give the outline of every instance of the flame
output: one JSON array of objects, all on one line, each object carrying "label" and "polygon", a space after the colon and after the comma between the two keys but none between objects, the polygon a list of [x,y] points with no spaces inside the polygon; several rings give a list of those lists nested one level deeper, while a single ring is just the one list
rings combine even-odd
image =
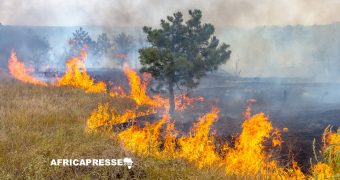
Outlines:
[{"label": "flame", "polygon": [[318,163],[312,167],[312,172],[313,178],[320,180],[332,179],[333,176],[334,178],[335,173],[333,172],[333,168],[329,165],[325,163]]},{"label": "flame", "polygon": [[148,123],[144,126],[146,127],[141,128],[137,126],[133,126],[122,132],[118,134],[118,138],[120,139],[122,143],[124,148],[139,155],[144,156],[148,156],[150,155],[155,156],[159,156],[160,152],[159,148],[161,143],[160,142],[159,136],[160,134],[160,130],[163,125],[169,118],[165,115],[162,119],[152,124]]},{"label": "flame", "polygon": [[184,136],[179,139],[179,144],[181,148],[179,152],[179,156],[197,164],[198,167],[202,168],[202,167],[211,165],[219,159],[218,155],[215,151],[215,139],[214,135],[208,136],[211,129],[211,125],[217,120],[218,116],[219,109],[214,107],[211,111],[204,116],[200,118],[198,122],[193,126],[193,128],[190,132],[189,136]]},{"label": "flame", "polygon": [[124,123],[130,121],[132,121],[137,117],[145,116],[151,113],[149,111],[141,112],[137,112],[134,110],[128,110],[126,111],[122,114],[117,113],[115,109],[107,102],[108,103],[99,103],[97,109],[95,109],[87,120],[87,126],[88,130],[94,130],[101,127],[107,127],[112,130],[112,125]]},{"label": "flame", "polygon": [[[147,73],[143,73],[142,78],[138,75],[138,73],[131,68],[125,64],[123,70],[128,80],[130,88],[130,92],[126,93],[121,86],[115,87],[111,89],[110,93],[109,93],[111,97],[118,97],[116,96],[125,97],[129,97],[135,101],[139,105],[146,105],[151,106],[152,109],[156,109],[163,108],[165,113],[169,112],[170,106],[167,98],[164,98],[158,95],[152,96],[148,96],[147,91],[148,86],[151,79],[151,75]],[[175,95],[175,110],[182,111],[188,107],[188,106],[192,106],[195,102],[200,102],[204,101],[204,97],[197,97],[191,98],[185,95]]]},{"label": "flame", "polygon": [[[312,176],[305,176],[295,161],[292,161],[291,167],[283,167],[274,159],[272,154],[266,151],[263,143],[270,140],[273,147],[279,146],[283,141],[281,139],[281,132],[277,129],[273,128],[268,116],[263,113],[252,115],[250,108],[247,108],[247,115],[245,120],[242,125],[242,131],[240,135],[236,140],[235,147],[231,147],[226,144],[216,147],[215,134],[212,129],[212,125],[218,118],[219,109],[215,106],[211,111],[201,117],[194,125],[189,134],[178,137],[178,132],[175,128],[175,122],[170,120],[167,114],[163,115],[163,118],[153,123],[147,123],[142,127],[134,124],[126,129],[116,134],[123,148],[136,154],[143,157],[149,156],[161,159],[174,159],[181,158],[193,163],[200,168],[221,165],[225,168],[225,172],[228,177],[240,177],[249,178],[251,177],[259,179],[265,178],[278,179],[303,179],[316,177],[320,179],[328,179],[334,177],[335,173],[332,163],[328,164],[324,163],[319,163],[311,167]],[[107,103],[98,105],[98,110],[94,111],[88,121],[88,128],[95,128],[107,125],[112,125],[128,121],[128,119],[137,117],[135,110],[129,110],[121,115],[115,113],[115,109]],[[325,130],[325,143],[328,147],[339,144],[339,135],[328,130]],[[225,151],[226,155],[224,157],[217,152]]]},{"label": "flame", "polygon": [[331,128],[329,127],[327,128],[326,128],[323,134],[323,154],[324,158],[323,162],[319,162],[311,168],[312,175],[314,178],[322,180],[327,179],[335,179],[336,176],[340,176],[340,129],[339,127],[338,132],[332,132]]},{"label": "flame", "polygon": [[56,84],[60,86],[67,86],[79,88],[83,89],[86,92],[96,93],[105,92],[106,90],[106,85],[104,82],[100,81],[96,83],[94,81],[87,73],[85,65],[85,62],[87,55],[85,50],[81,50],[80,55],[79,53],[78,57],[73,57],[68,60],[66,64],[66,72],[59,80],[58,76],[56,79],[57,83]]},{"label": "flame", "polygon": [[130,97],[139,105],[144,104],[151,105],[155,105],[156,103],[157,102],[153,100],[147,95],[147,91],[148,83],[151,77],[151,75],[146,73],[143,74],[143,82],[141,79],[138,75],[137,72],[130,68],[129,66],[125,65],[123,70],[129,81],[130,89],[131,87],[130,93]]},{"label": "flame", "polygon": [[[177,132],[174,127],[174,122],[169,122],[169,117],[166,115],[160,120],[151,124],[147,123],[143,129],[137,126],[133,126],[126,130],[118,134],[118,136],[122,143],[124,148],[141,156],[151,156],[164,159],[175,158],[182,158],[195,163],[199,167],[207,166],[219,160],[218,155],[215,151],[214,140],[214,136],[209,136],[210,128],[212,124],[217,118],[218,110],[217,108],[213,108],[211,112],[200,118],[191,131],[189,136],[184,136],[178,139],[178,144],[176,142]],[[166,123],[165,136],[163,139],[161,135],[162,134],[161,129]],[[175,148],[178,146],[179,149]]]},{"label": "flame", "polygon": [[111,97],[127,97],[127,96],[123,88],[124,87],[117,85],[119,86],[111,87],[109,94]]},{"label": "flame", "polygon": [[36,85],[42,85],[46,86],[48,84],[44,82],[37,79],[31,75],[31,74],[33,70],[31,70],[27,69],[23,63],[19,60],[18,59],[15,52],[13,51],[12,50],[8,63],[8,68],[11,75],[17,79],[24,82]]},{"label": "flame", "polygon": [[260,173],[264,174],[269,165],[267,161],[267,157],[264,151],[264,148],[262,144],[270,135],[272,128],[272,124],[268,121],[268,117],[263,114],[265,113],[259,113],[245,120],[242,126],[243,129],[241,134],[236,143],[235,148],[230,150],[227,154],[225,159],[226,163],[226,173],[232,175],[244,175],[255,176]]},{"label": "flame", "polygon": [[275,147],[280,146],[283,142],[282,138],[281,137],[281,131],[280,133],[279,129],[275,128],[272,132],[271,137],[272,135],[272,146]]},{"label": "flame", "polygon": [[[335,153],[340,153],[340,133],[332,132],[330,128],[326,128],[323,135],[324,137],[324,147],[323,147],[325,150],[329,148],[332,148],[332,151]],[[338,131],[340,132],[340,128]]]},{"label": "flame", "polygon": [[[152,96],[148,96],[147,91],[148,85],[151,78],[151,74],[144,73],[141,78],[136,71],[135,71],[127,65],[125,63],[123,70],[128,80],[130,88],[130,92],[126,93],[122,87],[118,86],[111,88],[109,95],[112,97],[128,97],[132,99],[139,105],[149,105],[153,112],[157,109],[163,109],[166,115],[170,108],[169,104],[168,99],[162,97],[158,95]],[[181,111],[192,105],[195,102],[199,102],[204,101],[204,97],[189,98],[188,96],[180,95],[176,95],[175,98],[175,110]]]},{"label": "flame", "polygon": [[109,121],[110,114],[109,113],[109,105],[108,103],[102,104],[101,103],[98,105],[98,109],[92,112],[90,117],[87,121],[87,127],[90,129],[95,129],[99,127],[101,127],[107,124]]},{"label": "flame", "polygon": [[[88,132],[102,128],[108,129],[115,135],[120,142],[123,148],[143,157],[150,156],[161,159],[174,159],[179,158],[184,159],[194,164],[199,168],[216,166],[223,167],[228,177],[237,177],[263,179],[334,179],[340,176],[340,127],[337,132],[332,132],[330,128],[326,128],[323,134],[323,146],[322,150],[323,160],[310,167],[311,175],[305,175],[301,170],[296,161],[292,161],[289,167],[281,166],[267,149],[278,147],[283,143],[280,130],[272,126],[268,116],[263,113],[251,115],[251,104],[256,100],[250,99],[244,114],[245,119],[242,125],[242,131],[236,139],[234,147],[224,144],[217,146],[215,140],[215,132],[212,128],[213,123],[218,120],[219,108],[213,107],[211,111],[200,117],[193,126],[188,135],[180,135],[175,127],[175,121],[170,119],[168,114],[169,106],[168,99],[164,98],[159,95],[149,97],[147,93],[148,84],[151,78],[150,74],[143,74],[141,79],[137,72],[127,66],[124,66],[124,73],[129,80],[130,92],[126,93],[122,86],[116,86],[111,88],[109,95],[113,97],[119,97],[132,98],[138,106],[119,114],[109,102],[99,103],[97,108],[91,114],[86,123]],[[96,83],[87,73],[85,65],[86,53],[83,49],[77,57],[73,57],[68,60],[66,66],[66,72],[60,79],[56,78],[56,85],[76,87],[92,93],[106,92],[106,84],[100,81]],[[27,69],[24,64],[17,59],[16,53],[12,51],[8,64],[8,68],[12,76],[21,81],[37,85],[46,85],[48,84],[31,76],[32,70]],[[193,98],[183,95],[176,95],[175,100],[175,109],[181,111],[197,102],[205,101],[202,97]],[[144,126],[134,123],[138,117],[148,115],[155,112],[159,112],[162,108],[165,109],[163,117],[159,120],[152,123],[147,122]],[[116,133],[113,126],[132,121],[128,126]],[[150,105],[149,109],[139,112],[138,107],[142,105]],[[271,145],[264,147],[264,143],[270,141]],[[287,132],[289,128],[283,128],[282,132]],[[225,156],[218,153],[225,152]]]}]

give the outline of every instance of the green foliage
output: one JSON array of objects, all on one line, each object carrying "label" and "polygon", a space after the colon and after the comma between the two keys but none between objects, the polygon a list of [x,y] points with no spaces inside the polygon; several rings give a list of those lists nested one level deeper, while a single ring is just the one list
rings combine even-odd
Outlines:
[{"label": "green foliage", "polygon": [[141,71],[151,73],[153,77],[168,84],[174,83],[188,88],[192,88],[198,85],[200,78],[206,75],[207,72],[217,70],[219,65],[226,63],[230,56],[231,52],[229,49],[229,45],[223,44],[225,43],[220,44],[218,39],[213,35],[214,31],[214,26],[210,24],[202,24],[201,22],[202,14],[200,10],[189,10],[190,19],[184,23],[182,12],[178,12],[169,17],[168,15],[167,20],[161,20],[161,29],[153,29],[150,27],[144,27],[143,29],[147,36],[147,39],[151,46],[139,50],[142,67]]}]

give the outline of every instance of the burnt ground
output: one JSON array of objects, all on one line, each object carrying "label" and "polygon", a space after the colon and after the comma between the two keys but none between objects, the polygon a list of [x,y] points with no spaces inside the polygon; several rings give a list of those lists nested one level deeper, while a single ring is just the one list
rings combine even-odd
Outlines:
[{"label": "burnt ground", "polygon": [[314,161],[313,146],[313,140],[316,139],[316,151],[320,150],[322,141],[322,134],[325,128],[330,124],[335,131],[340,125],[340,84],[334,83],[321,83],[309,82],[305,80],[293,79],[266,79],[250,78],[234,79],[217,76],[209,79],[205,79],[195,92],[194,94],[202,95],[211,100],[217,101],[221,109],[221,116],[219,120],[215,125],[218,130],[218,134],[224,137],[237,134],[241,131],[241,126],[246,103],[248,99],[256,99],[257,102],[252,105],[253,113],[263,112],[269,116],[273,126],[281,129],[287,127],[290,131],[281,133],[284,141],[281,151],[281,155],[287,159],[293,157],[300,165],[305,172],[310,165],[310,157]]},{"label": "burnt ground", "polygon": [[[287,127],[290,131],[282,133],[284,142],[280,150],[281,157],[288,161],[292,155],[302,168],[303,171],[307,171],[310,164],[310,158],[314,159],[313,148],[313,140],[316,139],[316,150],[321,149],[321,140],[324,129],[329,125],[334,126],[335,129],[340,126],[340,84],[334,83],[321,83],[311,82],[305,79],[289,79],[267,78],[234,78],[222,73],[210,74],[202,80],[200,85],[194,90],[191,95],[205,97],[206,101],[197,105],[183,113],[177,116],[182,120],[177,122],[177,126],[185,132],[191,128],[193,123],[201,114],[210,110],[212,105],[218,105],[221,109],[219,120],[214,124],[218,137],[224,141],[229,141],[240,132],[243,119],[243,113],[246,107],[246,102],[250,99],[256,100],[252,107],[252,113],[265,112],[269,117],[274,127],[281,129]],[[94,70],[88,69],[88,73],[97,80],[102,80],[115,84],[119,84],[128,87],[127,79],[120,70],[106,69],[98,69]],[[45,77],[50,75],[44,73]]]}]

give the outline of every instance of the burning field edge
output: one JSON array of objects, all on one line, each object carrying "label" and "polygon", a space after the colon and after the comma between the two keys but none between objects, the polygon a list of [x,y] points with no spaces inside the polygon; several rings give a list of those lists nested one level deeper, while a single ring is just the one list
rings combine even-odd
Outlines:
[{"label": "burning field edge", "polygon": [[[211,125],[218,120],[220,108],[215,106],[210,107],[208,112],[201,114],[194,124],[189,132],[183,132],[176,127],[175,123],[178,119],[170,117],[168,100],[160,95],[148,95],[147,90],[151,75],[145,74],[141,76],[131,68],[125,66],[123,70],[129,82],[129,92],[119,85],[107,86],[106,82],[97,82],[87,74],[84,62],[86,58],[86,51],[81,51],[78,57],[73,57],[67,62],[65,74],[61,77],[56,77],[54,82],[50,83],[39,80],[33,77],[13,52],[9,61],[9,72],[14,78],[30,84],[24,84],[5,79],[1,84],[1,119],[1,165],[1,175],[8,178],[19,177],[30,177],[34,178],[47,177],[88,177],[101,178],[105,177],[118,178],[160,178],[168,179],[179,178],[210,179],[214,178],[273,179],[330,179],[339,177],[340,163],[340,132],[335,132],[330,128],[326,128],[323,137],[323,149],[315,153],[315,159],[311,165],[309,172],[302,172],[294,158],[284,164],[280,160],[275,151],[283,142],[280,135],[289,129],[278,129],[272,126],[268,115],[263,113],[251,114],[251,104],[256,100],[250,100],[247,109],[244,114],[244,121],[242,125],[242,132],[231,142],[218,142]],[[137,161],[132,170],[116,167],[111,168],[95,167],[49,167],[50,158],[78,158],[87,157],[94,158],[121,157],[126,155],[131,156]],[[175,97],[175,107],[178,112],[184,111],[198,103],[205,103],[203,97],[191,97],[180,95]],[[153,121],[140,121],[152,117]]]}]

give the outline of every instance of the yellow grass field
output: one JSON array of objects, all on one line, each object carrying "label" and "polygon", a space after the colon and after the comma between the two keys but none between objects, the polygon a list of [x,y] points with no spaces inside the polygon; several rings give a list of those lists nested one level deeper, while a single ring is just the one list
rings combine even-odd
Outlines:
[{"label": "yellow grass field", "polygon": [[[225,179],[223,168],[203,169],[198,169],[182,160],[157,160],[150,158],[142,158],[136,157],[129,153],[124,151],[113,137],[109,134],[104,132],[92,133],[86,132],[86,120],[90,115],[92,110],[96,108],[98,103],[110,98],[103,94],[87,94],[80,90],[68,88],[37,86],[27,84],[5,78],[0,78],[0,179],[132,179],[153,179],[157,178],[166,179]],[[135,164],[131,170],[124,166],[94,167],[88,166],[84,167],[74,167],[50,166],[51,159],[92,158],[123,158],[131,156]],[[118,110],[131,105],[124,99],[111,99],[111,102]]]}]

